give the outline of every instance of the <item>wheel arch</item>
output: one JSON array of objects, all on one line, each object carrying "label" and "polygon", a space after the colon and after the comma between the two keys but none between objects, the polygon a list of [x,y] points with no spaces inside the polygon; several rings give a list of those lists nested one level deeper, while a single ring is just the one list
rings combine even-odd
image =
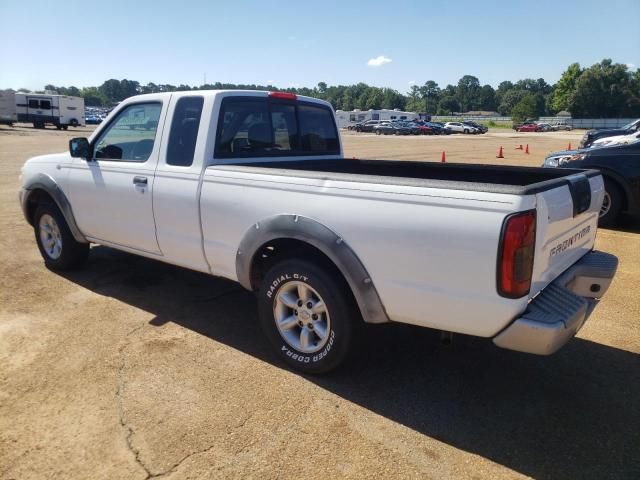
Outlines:
[{"label": "wheel arch", "polygon": [[296,253],[303,251],[330,262],[331,266],[339,272],[347,283],[362,315],[364,321],[368,323],[385,323],[390,321],[371,278],[361,261],[345,241],[333,231],[324,225],[310,218],[291,214],[272,216],[255,224],[246,232],[241,241],[236,256],[236,272],[238,280],[248,290],[256,290],[268,264],[265,266],[265,249],[281,246],[283,251],[277,253],[276,259],[294,258]]},{"label": "wheel arch", "polygon": [[40,173],[32,178],[25,186],[21,194],[21,204],[25,218],[30,225],[34,225],[34,221],[33,217],[38,204],[43,201],[52,201],[59,209],[66,221],[75,240],[82,243],[89,243],[76,224],[70,202],[53,178],[46,174]]}]

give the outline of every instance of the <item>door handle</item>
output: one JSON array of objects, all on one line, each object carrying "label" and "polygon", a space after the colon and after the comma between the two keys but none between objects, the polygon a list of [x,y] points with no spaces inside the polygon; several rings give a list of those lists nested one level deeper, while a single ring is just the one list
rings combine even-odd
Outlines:
[{"label": "door handle", "polygon": [[139,176],[135,176],[133,179],[133,184],[138,185],[142,185],[146,186],[148,182],[147,177]]}]

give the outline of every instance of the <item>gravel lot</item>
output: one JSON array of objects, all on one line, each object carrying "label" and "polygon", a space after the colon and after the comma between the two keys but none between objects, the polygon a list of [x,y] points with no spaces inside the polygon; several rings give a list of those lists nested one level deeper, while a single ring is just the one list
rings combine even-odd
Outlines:
[{"label": "gravel lot", "polygon": [[[45,269],[17,201],[19,168],[29,156],[65,150],[68,138],[89,132],[0,127],[0,458],[0,479],[56,478],[131,479],[161,476],[169,478],[520,478],[640,478],[640,284],[640,220],[626,217],[617,230],[599,230],[596,247],[620,256],[619,272],[607,296],[576,339],[554,356],[543,358],[497,349],[487,340],[456,336],[452,347],[441,346],[437,332],[395,325],[366,328],[359,353],[342,371],[327,377],[306,377],[283,369],[260,332],[253,297],[233,283],[96,246],[84,271],[61,275]],[[351,157],[439,160],[443,148],[449,161],[540,165],[546,152],[577,144],[582,132],[526,134],[497,130],[481,136],[395,138],[345,134],[346,154]],[[531,155],[513,149],[519,143],[529,144]],[[498,146],[503,145],[506,159],[495,159]]]}]

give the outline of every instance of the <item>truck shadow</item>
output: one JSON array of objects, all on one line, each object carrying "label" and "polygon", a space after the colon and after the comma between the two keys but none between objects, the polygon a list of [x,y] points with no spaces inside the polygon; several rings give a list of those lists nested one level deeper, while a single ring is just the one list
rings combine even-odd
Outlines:
[{"label": "truck shadow", "polygon": [[[640,355],[577,338],[553,357],[536,357],[497,349],[489,341],[462,336],[456,337],[451,347],[442,347],[435,332],[401,325],[383,325],[364,329],[361,345],[345,368],[330,376],[306,378],[319,386],[386,418],[459,449],[479,455],[522,474],[536,478],[640,478]],[[101,295],[112,297],[156,315],[150,324],[158,327],[172,322],[279,367],[285,367],[271,350],[258,326],[254,296],[234,283],[98,246],[92,251],[88,268],[83,271],[65,274],[66,278]]]},{"label": "truck shadow", "polygon": [[640,233],[640,216],[634,216],[630,214],[625,213],[620,216],[615,226],[611,227],[612,230],[629,233]]}]

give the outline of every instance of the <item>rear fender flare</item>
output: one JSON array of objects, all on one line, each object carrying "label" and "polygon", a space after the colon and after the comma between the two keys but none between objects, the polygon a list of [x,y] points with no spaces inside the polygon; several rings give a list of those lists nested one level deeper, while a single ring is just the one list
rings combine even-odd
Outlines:
[{"label": "rear fender flare", "polygon": [[236,270],[238,281],[247,289],[252,290],[251,277],[251,271],[255,257],[261,247],[270,241],[278,239],[295,239],[306,243],[316,248],[329,258],[341,273],[349,285],[357,303],[364,321],[368,323],[385,323],[390,321],[371,278],[361,261],[347,243],[333,231],[324,225],[310,218],[291,214],[284,214],[270,217],[255,224],[246,232],[241,241],[236,256]]}]

